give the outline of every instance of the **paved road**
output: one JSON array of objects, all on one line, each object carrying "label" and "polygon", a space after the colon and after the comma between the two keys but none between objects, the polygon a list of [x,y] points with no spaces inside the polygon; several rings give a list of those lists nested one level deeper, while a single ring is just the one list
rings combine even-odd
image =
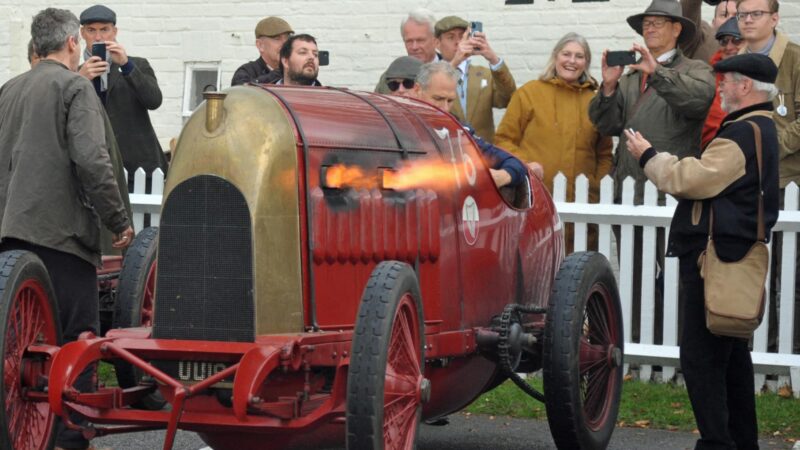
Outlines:
[{"label": "paved road", "polygon": [[[420,431],[418,450],[550,450],[555,448],[550,436],[547,423],[542,421],[505,418],[493,418],[489,416],[456,414],[452,416],[450,425],[441,427],[423,426]],[[618,428],[614,433],[609,448],[610,450],[673,449],[692,449],[697,436],[690,433],[686,433],[628,428]],[[127,450],[160,449],[163,443],[164,432],[146,432],[98,439],[92,443],[100,447],[109,446],[115,450]],[[185,432],[179,432],[174,450],[197,450],[207,448],[196,434]],[[762,450],[792,449],[792,445],[779,439],[770,439],[759,442]]]}]

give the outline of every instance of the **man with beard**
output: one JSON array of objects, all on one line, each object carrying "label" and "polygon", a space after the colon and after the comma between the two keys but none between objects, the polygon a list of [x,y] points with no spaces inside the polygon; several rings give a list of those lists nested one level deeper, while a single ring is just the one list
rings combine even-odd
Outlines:
[{"label": "man with beard", "polygon": [[323,86],[317,79],[319,68],[318,46],[314,37],[307,34],[297,34],[289,37],[280,50],[280,66],[282,78],[274,83],[279,85],[312,86]]}]

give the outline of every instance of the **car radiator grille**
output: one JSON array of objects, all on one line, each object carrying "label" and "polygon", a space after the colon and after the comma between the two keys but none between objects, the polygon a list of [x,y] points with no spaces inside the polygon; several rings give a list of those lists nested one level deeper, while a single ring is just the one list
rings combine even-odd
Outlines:
[{"label": "car radiator grille", "polygon": [[242,194],[234,185],[217,176],[202,175],[188,179],[174,188],[167,199],[162,211],[160,223],[155,311],[153,338],[174,339],[251,342],[255,339],[252,242],[250,216],[248,206]]}]

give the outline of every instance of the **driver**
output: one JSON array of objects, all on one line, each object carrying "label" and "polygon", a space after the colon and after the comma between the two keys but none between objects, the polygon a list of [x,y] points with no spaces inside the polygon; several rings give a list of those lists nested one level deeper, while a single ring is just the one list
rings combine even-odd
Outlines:
[{"label": "driver", "polygon": [[[422,65],[417,75],[412,96],[438,107],[444,111],[449,111],[453,103],[457,98],[457,84],[460,78],[458,72],[448,62],[435,62]],[[522,162],[507,152],[487,142],[475,135],[473,129],[464,127],[472,135],[481,151],[484,161],[489,168],[494,182],[498,188],[506,186],[515,187],[523,182],[526,172],[526,168]]]}]

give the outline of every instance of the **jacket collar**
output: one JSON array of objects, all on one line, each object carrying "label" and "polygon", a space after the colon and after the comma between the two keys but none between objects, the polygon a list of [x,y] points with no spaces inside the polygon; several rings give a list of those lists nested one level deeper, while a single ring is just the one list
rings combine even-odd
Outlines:
[{"label": "jacket collar", "polygon": [[561,87],[577,91],[583,89],[589,89],[596,90],[598,87],[598,83],[593,78],[589,78],[577,84],[571,84],[567,82],[556,76],[546,81],[546,82],[555,86]]},{"label": "jacket collar", "polygon": [[723,127],[732,122],[744,120],[754,116],[760,116],[771,117],[773,108],[772,102],[764,102],[740,109],[729,114],[723,119],[722,126]]},{"label": "jacket collar", "polygon": [[[677,66],[684,58],[683,53],[680,48],[676,48],[674,53],[671,58],[666,61],[662,63],[658,63],[658,64],[668,68],[673,68]],[[637,70],[631,70],[626,74],[631,75],[640,72]],[[637,63],[641,63],[641,58]]]},{"label": "jacket collar", "polygon": [[769,56],[778,67],[780,67],[780,64],[786,49],[789,43],[788,37],[784,33],[777,32],[775,41],[772,48],[769,53]]}]

